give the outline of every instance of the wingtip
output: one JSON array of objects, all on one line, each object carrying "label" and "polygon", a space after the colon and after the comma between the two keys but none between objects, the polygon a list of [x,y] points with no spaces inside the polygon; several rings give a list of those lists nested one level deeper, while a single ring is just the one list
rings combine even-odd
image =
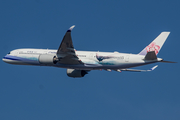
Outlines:
[{"label": "wingtip", "polygon": [[68,31],[72,31],[72,29],[76,26],[75,25],[71,26],[68,30]]},{"label": "wingtip", "polygon": [[151,68],[151,70],[153,70],[157,68],[159,66],[157,65]]}]

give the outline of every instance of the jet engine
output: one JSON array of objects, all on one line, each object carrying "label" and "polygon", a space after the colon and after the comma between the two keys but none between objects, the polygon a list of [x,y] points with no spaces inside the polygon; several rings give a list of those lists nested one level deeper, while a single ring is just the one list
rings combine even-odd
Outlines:
[{"label": "jet engine", "polygon": [[47,54],[43,54],[39,55],[39,61],[41,64],[50,65],[58,63],[57,62],[57,57],[55,55]]},{"label": "jet engine", "polygon": [[80,77],[84,77],[87,73],[88,75],[87,71],[83,70],[69,69],[67,69],[67,75],[70,77],[76,78]]}]

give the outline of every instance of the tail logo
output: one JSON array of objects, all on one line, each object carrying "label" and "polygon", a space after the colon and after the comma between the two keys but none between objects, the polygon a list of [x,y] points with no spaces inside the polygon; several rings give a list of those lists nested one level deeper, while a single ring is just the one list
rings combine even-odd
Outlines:
[{"label": "tail logo", "polygon": [[151,44],[146,47],[146,51],[148,52],[151,51],[155,51],[155,52],[157,55],[160,49],[160,46],[158,44],[157,46],[155,42],[152,42]]}]

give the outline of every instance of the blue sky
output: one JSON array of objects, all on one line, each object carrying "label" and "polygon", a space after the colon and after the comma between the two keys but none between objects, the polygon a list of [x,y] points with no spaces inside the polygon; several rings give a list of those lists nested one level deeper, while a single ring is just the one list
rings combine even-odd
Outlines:
[{"label": "blue sky", "polygon": [[[66,73],[66,69],[49,67],[22,66],[6,64],[2,60],[0,63],[1,68],[0,71],[1,75],[0,84],[0,120],[38,120],[40,119],[47,120],[51,119],[56,120],[67,120],[71,119],[76,120],[98,120],[100,119],[107,120],[111,119],[116,120],[158,120],[160,119],[167,120],[171,119],[176,120],[180,120],[180,97],[179,95],[180,87],[179,63],[173,64],[158,63],[159,67],[155,71],[143,73],[123,72],[92,71],[83,78],[77,79],[67,77]],[[1,43],[0,50],[0,56],[3,57],[11,50],[19,48],[41,48],[58,49],[62,39],[67,29],[72,25],[76,25],[72,32],[72,36],[75,49],[79,50],[112,52],[115,51],[129,53],[138,53],[163,31],[170,31],[171,33],[160,52],[157,56],[167,60],[179,62],[179,43],[180,38],[179,34],[180,22],[180,0],[153,0],[149,1],[139,0],[106,1],[102,0],[93,0],[89,1],[77,0],[75,1],[71,0],[65,1],[53,0],[49,1],[45,0],[17,0],[19,1],[10,0],[6,1],[0,1],[0,39]],[[154,65],[148,65],[139,68],[148,69]]]}]

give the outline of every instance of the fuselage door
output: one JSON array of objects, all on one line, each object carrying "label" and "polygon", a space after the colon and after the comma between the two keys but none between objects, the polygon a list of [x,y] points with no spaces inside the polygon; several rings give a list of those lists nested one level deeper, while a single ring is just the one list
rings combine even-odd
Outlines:
[{"label": "fuselage door", "polygon": [[125,58],[125,62],[129,62],[129,56],[128,54]]},{"label": "fuselage door", "polygon": [[88,59],[93,59],[93,53],[90,53],[88,57],[90,58]]}]

